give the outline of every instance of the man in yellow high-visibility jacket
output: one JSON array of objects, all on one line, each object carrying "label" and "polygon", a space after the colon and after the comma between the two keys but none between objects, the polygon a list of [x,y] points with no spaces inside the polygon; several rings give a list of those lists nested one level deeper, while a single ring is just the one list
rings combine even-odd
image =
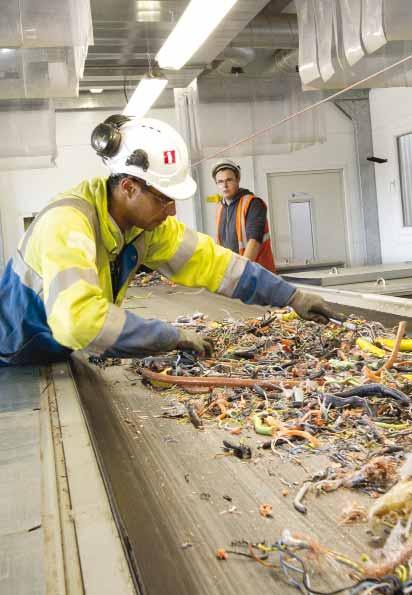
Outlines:
[{"label": "man in yellow high-visibility jacket", "polygon": [[176,282],[191,287],[200,287],[253,304],[284,306],[289,303],[302,317],[323,322],[335,315],[321,298],[301,291],[258,265],[214,243],[209,236],[190,230],[175,218],[175,201],[192,197],[197,186],[189,174],[188,154],[184,141],[172,127],[160,121],[113,116],[93,130],[92,145],[112,173],[108,178],[95,178],[59,195],[41,211],[22,239],[15,257],[10,260],[0,281],[0,365],[47,363],[66,359],[72,351],[85,350],[90,354],[125,358],[175,349],[192,349],[203,355],[211,350],[210,342],[193,331],[186,331],[156,319],[147,320],[120,308],[129,283],[141,264],[159,271]]}]

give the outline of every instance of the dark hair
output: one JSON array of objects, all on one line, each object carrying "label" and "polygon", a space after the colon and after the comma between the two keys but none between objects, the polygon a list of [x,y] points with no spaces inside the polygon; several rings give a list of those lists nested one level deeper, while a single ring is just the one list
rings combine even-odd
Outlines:
[{"label": "dark hair", "polygon": [[128,178],[138,182],[143,183],[139,178],[132,176],[128,174],[121,173],[119,174],[111,174],[107,180],[107,188],[109,196],[110,196],[122,179]]}]

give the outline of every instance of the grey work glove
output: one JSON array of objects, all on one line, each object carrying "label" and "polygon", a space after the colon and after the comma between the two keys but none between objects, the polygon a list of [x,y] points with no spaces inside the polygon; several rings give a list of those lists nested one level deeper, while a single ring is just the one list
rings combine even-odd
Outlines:
[{"label": "grey work glove", "polygon": [[319,323],[327,323],[330,318],[342,321],[346,320],[346,316],[340,314],[332,309],[324,299],[314,294],[297,289],[290,299],[288,303],[301,318]]},{"label": "grey work glove", "polygon": [[212,355],[214,347],[212,340],[208,338],[206,338],[192,330],[179,329],[179,338],[176,347],[181,350],[188,351],[194,351],[201,356]]}]

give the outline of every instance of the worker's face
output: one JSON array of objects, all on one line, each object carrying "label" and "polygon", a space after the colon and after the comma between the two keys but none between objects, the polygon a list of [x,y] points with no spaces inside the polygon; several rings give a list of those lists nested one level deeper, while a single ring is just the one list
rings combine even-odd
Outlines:
[{"label": "worker's face", "polygon": [[133,180],[126,180],[129,182],[125,188],[127,199],[126,203],[127,217],[130,224],[139,228],[150,231],[154,229],[164,222],[168,216],[173,216],[176,214],[175,201],[169,198],[150,186],[145,186]]},{"label": "worker's face", "polygon": [[220,171],[216,174],[215,181],[219,192],[224,198],[228,200],[232,200],[238,192],[240,180],[236,173],[230,169],[225,169]]}]

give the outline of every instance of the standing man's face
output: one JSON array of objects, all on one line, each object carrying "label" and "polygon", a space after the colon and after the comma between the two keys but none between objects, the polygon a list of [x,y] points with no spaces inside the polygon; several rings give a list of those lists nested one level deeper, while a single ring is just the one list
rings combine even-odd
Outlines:
[{"label": "standing man's face", "polygon": [[216,175],[215,180],[219,192],[225,199],[230,200],[234,198],[238,191],[240,182],[239,178],[233,170],[229,169],[224,169],[219,171]]}]

